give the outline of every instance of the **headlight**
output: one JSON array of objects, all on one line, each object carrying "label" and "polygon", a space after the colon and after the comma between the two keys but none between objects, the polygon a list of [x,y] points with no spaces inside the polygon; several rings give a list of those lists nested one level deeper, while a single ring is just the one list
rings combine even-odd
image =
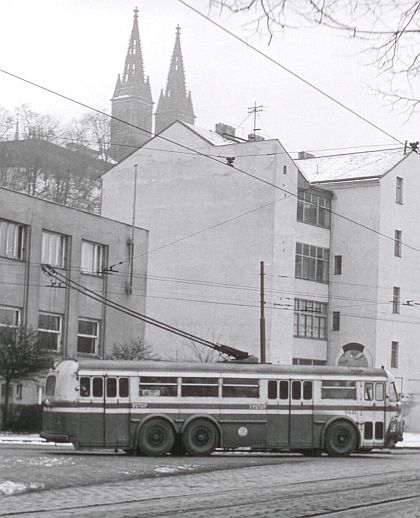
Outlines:
[{"label": "headlight", "polygon": [[49,407],[53,406],[52,405],[52,400],[48,398],[45,398],[44,403],[43,401],[44,406]]}]

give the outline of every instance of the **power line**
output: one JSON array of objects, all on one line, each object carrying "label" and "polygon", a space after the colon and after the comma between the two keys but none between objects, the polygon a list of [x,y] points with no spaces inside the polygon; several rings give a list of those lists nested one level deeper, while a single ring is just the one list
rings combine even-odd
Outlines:
[{"label": "power line", "polygon": [[[0,72],[32,85],[43,90],[96,112],[111,118],[117,121],[128,125],[137,129],[187,150],[192,151],[198,156],[204,157],[226,167],[230,167],[234,171],[241,173],[249,177],[254,179],[294,197],[299,198],[298,194],[276,185],[245,170],[237,167],[231,167],[227,163],[212,156],[170,139],[161,135],[156,135],[152,132],[116,117],[72,98],[10,72],[0,68]],[[394,237],[389,236],[378,231],[351,218],[345,216],[330,209],[326,209],[331,213],[359,227],[372,232],[394,242]],[[420,253],[420,249],[401,242],[401,245],[416,251]],[[165,246],[170,246],[172,243]],[[213,24],[213,21],[209,19]],[[117,263],[122,264],[123,262]]]},{"label": "power line", "polygon": [[389,133],[354,110],[313,84],[282,64],[260,50],[235,34],[231,31],[213,20],[203,13],[193,7],[184,0],[177,0],[183,5],[194,12],[232,37],[260,55],[285,71],[297,79],[316,91],[320,94],[376,129],[402,145],[404,143]]}]

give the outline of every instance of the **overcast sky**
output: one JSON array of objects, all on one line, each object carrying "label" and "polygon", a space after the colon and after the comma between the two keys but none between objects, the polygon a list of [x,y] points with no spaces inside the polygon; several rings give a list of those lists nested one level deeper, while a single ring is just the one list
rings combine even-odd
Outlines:
[{"label": "overcast sky", "polygon": [[[180,24],[187,86],[191,90],[198,126],[213,129],[216,122],[225,122],[237,126],[247,117],[247,109],[255,102],[266,106],[257,125],[265,135],[278,138],[291,151],[382,144],[396,144],[392,140],[343,110],[186,8],[176,0],[139,0],[139,23],[146,74],[150,76],[154,102],[158,100],[160,89],[164,88],[174,41],[176,24]],[[110,101],[118,72],[122,72],[136,2],[131,0],[0,0],[0,67],[98,108],[110,110]],[[268,54],[400,139],[412,141],[418,139],[418,117],[414,117],[404,125],[406,117],[383,108],[383,100],[370,89],[377,84],[376,67],[367,65],[368,58],[361,53],[360,42],[321,28],[292,30],[276,36],[269,47],[267,38],[257,36],[244,26],[245,19],[218,15],[214,10],[213,18]],[[0,106],[10,109],[27,102],[34,110],[53,113],[68,121],[87,110],[16,80],[0,74]],[[189,0],[192,5],[207,13],[208,0]],[[240,137],[252,130],[252,120],[248,119],[238,130]]]}]

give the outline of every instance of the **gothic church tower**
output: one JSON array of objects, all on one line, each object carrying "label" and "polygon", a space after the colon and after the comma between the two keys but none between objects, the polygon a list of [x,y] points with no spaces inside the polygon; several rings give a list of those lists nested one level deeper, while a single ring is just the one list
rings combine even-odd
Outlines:
[{"label": "gothic church tower", "polygon": [[186,83],[180,39],[180,28],[178,24],[176,31],[176,35],[175,44],[169,70],[166,88],[165,92],[161,91],[160,97],[155,115],[155,134],[159,133],[175,121],[178,120],[193,124],[195,119],[191,96],[190,92],[186,93]]},{"label": "gothic church tower", "polygon": [[[146,142],[152,137],[153,109],[153,104],[149,78],[145,78],[138,24],[138,11],[137,7],[134,11],[133,25],[128,47],[123,75],[118,77],[112,100],[112,116],[130,123],[125,124],[114,119],[111,120],[111,157],[118,162]],[[146,130],[137,129],[136,127]]]}]

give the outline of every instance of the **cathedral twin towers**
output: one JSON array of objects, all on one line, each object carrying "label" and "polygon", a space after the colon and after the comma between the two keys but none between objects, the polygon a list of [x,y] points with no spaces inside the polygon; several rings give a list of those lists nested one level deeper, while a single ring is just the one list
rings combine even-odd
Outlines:
[{"label": "cathedral twin towers", "polygon": [[176,32],[175,44],[169,70],[167,84],[164,92],[162,89],[155,114],[155,127],[153,132],[153,103],[149,78],[145,77],[138,23],[138,12],[137,7],[134,11],[134,19],[122,78],[119,74],[112,99],[111,142],[111,157],[118,162],[149,140],[155,134],[159,133],[175,121],[179,120],[193,124],[195,119],[190,92],[186,91],[185,75],[180,40],[180,26],[177,27]]}]

